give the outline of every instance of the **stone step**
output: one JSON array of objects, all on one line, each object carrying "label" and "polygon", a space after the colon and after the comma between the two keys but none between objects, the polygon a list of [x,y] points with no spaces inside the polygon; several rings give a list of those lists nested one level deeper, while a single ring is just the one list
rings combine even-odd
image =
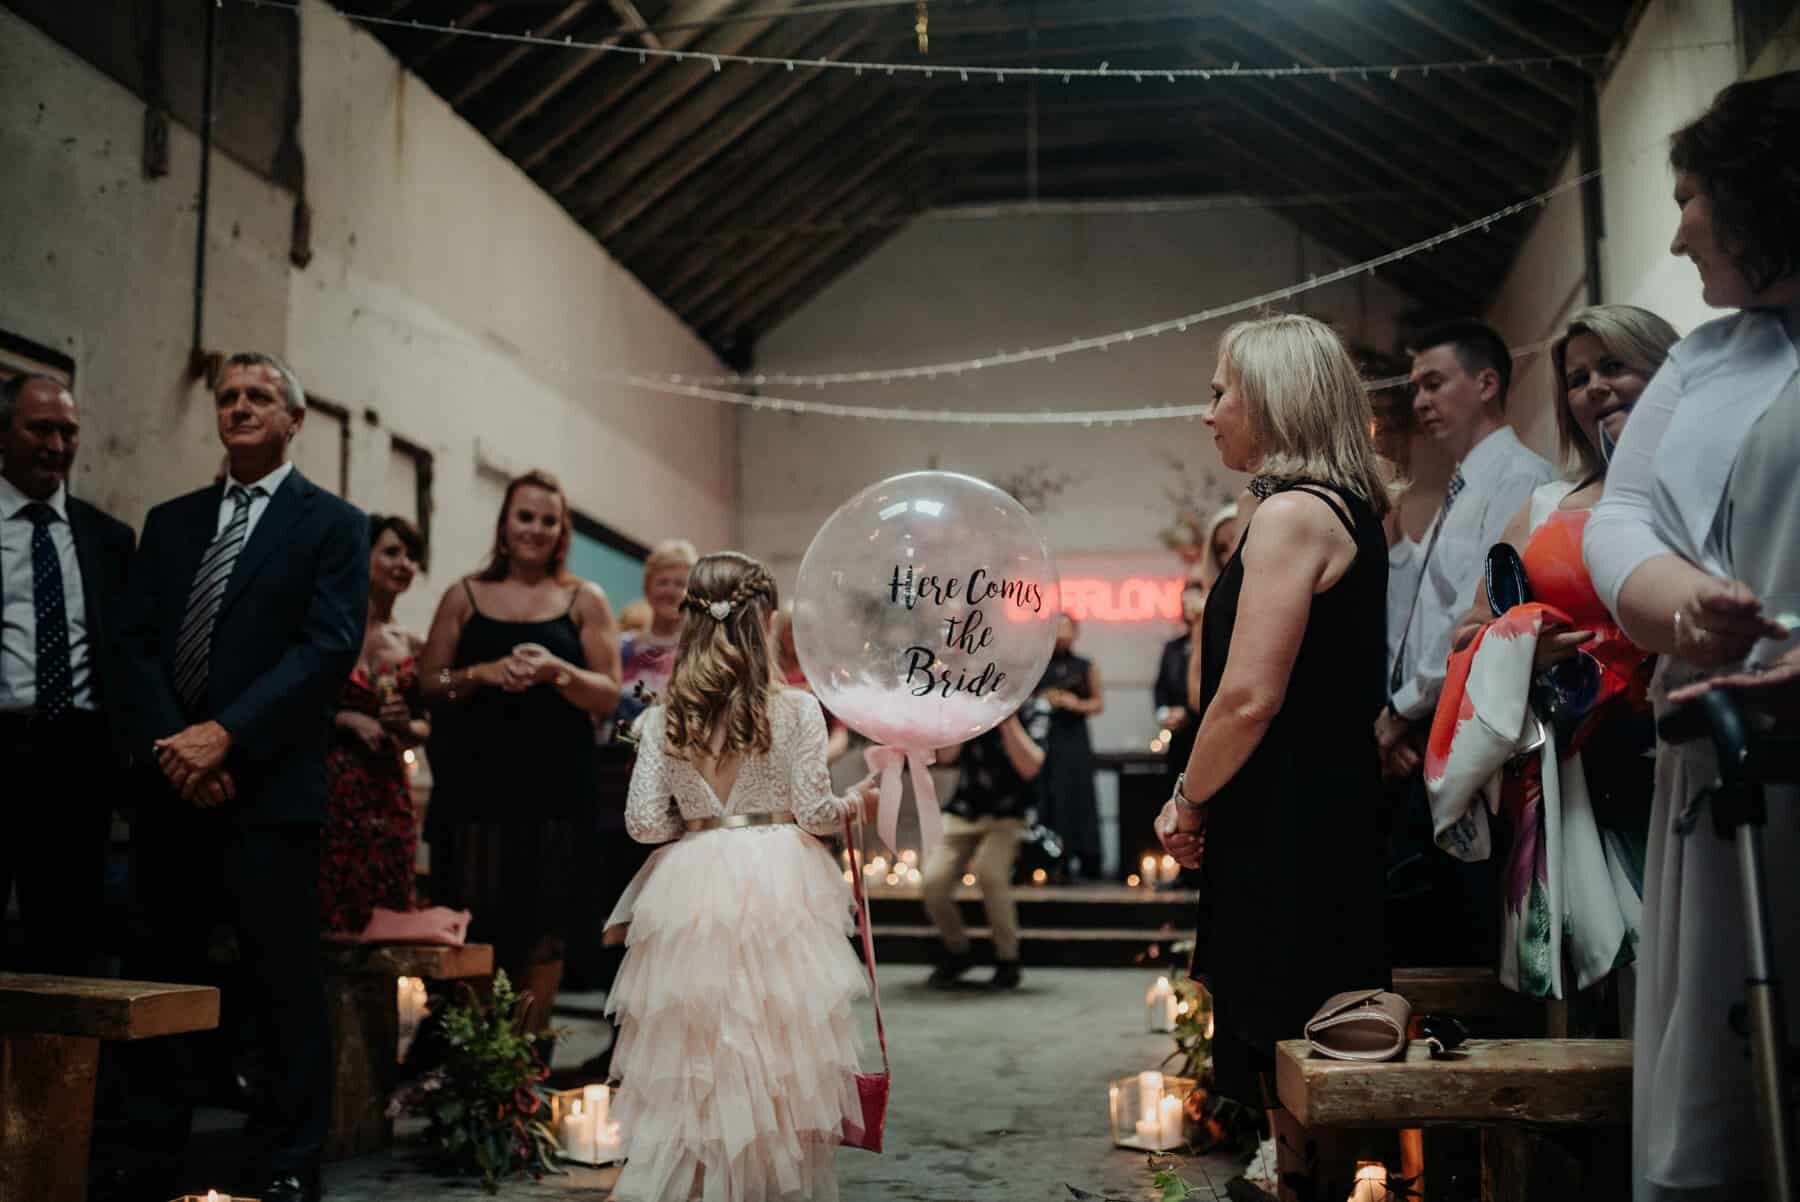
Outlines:
[{"label": "stone step", "polygon": [[[1023,964],[1042,966],[1158,966],[1172,963],[1170,944],[1190,936],[1192,931],[1176,930],[1161,932],[1137,928],[1067,927],[1021,928],[1020,955]],[[879,963],[933,963],[941,953],[941,944],[935,928],[929,924],[876,924],[873,929]],[[970,926],[966,928],[977,962],[990,962],[993,957],[991,930],[987,926]]]}]

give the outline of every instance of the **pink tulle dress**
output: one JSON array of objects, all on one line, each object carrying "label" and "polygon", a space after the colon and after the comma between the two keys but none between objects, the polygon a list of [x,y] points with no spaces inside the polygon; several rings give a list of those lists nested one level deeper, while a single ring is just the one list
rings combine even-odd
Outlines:
[{"label": "pink tulle dress", "polygon": [[[846,938],[853,927],[850,891],[837,861],[817,837],[839,831],[852,802],[832,796],[827,770],[825,720],[812,695],[790,689],[771,702],[772,750],[744,761],[729,797],[722,802],[692,764],[664,753],[664,708],[652,707],[645,719],[626,807],[627,829],[639,841],[664,843],[630,885],[607,924],[629,923],[627,952],[606,1007],[620,1022],[612,1069],[621,1082],[616,1109],[624,1131],[626,1163],[612,1196],[618,1202],[777,1202],[838,1199],[834,1154],[845,1119],[859,1119],[857,1030],[851,1004],[867,992],[866,977]],[[789,811],[795,822],[687,832],[684,820]]]}]

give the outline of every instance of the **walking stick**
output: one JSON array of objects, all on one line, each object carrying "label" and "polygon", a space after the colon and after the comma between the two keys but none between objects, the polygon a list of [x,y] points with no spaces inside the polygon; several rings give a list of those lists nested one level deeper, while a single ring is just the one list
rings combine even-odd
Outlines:
[{"label": "walking stick", "polygon": [[[1763,830],[1766,820],[1765,783],[1800,779],[1800,739],[1780,736],[1763,737],[1750,730],[1736,701],[1723,689],[1714,689],[1661,719],[1658,730],[1666,741],[1677,742],[1708,734],[1716,749],[1720,775],[1717,784],[1701,793],[1694,810],[1711,803],[1716,834],[1735,843],[1740,870],[1747,962],[1746,995],[1742,1010],[1747,1022],[1769,1200],[1773,1202],[1800,1202],[1796,1195],[1794,1107],[1790,1089],[1785,1006],[1781,981],[1776,971],[1763,855]],[[1734,1007],[1733,1024],[1743,1032],[1739,1011]]]}]

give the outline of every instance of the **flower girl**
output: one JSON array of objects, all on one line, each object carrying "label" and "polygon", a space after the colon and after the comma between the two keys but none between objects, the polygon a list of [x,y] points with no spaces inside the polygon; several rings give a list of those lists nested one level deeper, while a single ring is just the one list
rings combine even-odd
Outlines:
[{"label": "flower girl", "polygon": [[628,950],[607,1004],[621,1031],[612,1066],[623,1082],[617,1105],[626,1135],[625,1166],[612,1196],[620,1202],[766,1202],[836,1199],[835,1149],[846,1120],[861,1120],[854,1075],[859,1064],[852,1001],[868,992],[863,972],[848,943],[850,894],[838,864],[815,835],[831,835],[852,812],[872,813],[877,791],[867,779],[841,799],[830,794],[823,712],[812,694],[780,686],[769,641],[777,588],[763,564],[735,552],[702,557],[691,573],[674,673],[662,702],[646,713],[626,806],[626,827],[639,842],[667,843],[635,879],[608,923],[629,923]]}]

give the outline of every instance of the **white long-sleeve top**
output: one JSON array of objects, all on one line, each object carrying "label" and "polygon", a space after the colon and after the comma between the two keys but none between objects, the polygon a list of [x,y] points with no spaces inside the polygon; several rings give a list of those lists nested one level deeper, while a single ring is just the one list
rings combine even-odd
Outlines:
[{"label": "white long-sleeve top", "polygon": [[1780,310],[1745,310],[1702,325],[1676,344],[1635,405],[1609,468],[1604,495],[1591,514],[1584,536],[1584,558],[1602,603],[1617,617],[1619,594],[1630,575],[1648,559],[1674,552],[1712,575],[1732,576],[1725,545],[1714,535],[1717,518],[1740,449],[1751,430],[1800,369],[1800,360]]},{"label": "white long-sleeve top", "polygon": [[656,705],[645,715],[625,808],[626,831],[639,842],[660,844],[682,836],[684,820],[790,810],[801,829],[824,836],[839,830],[853,802],[832,794],[827,758],[827,730],[820,704],[809,692],[782,690],[770,702],[772,746],[768,754],[745,757],[728,797],[721,800],[689,760],[670,757],[664,746],[666,708]]}]

